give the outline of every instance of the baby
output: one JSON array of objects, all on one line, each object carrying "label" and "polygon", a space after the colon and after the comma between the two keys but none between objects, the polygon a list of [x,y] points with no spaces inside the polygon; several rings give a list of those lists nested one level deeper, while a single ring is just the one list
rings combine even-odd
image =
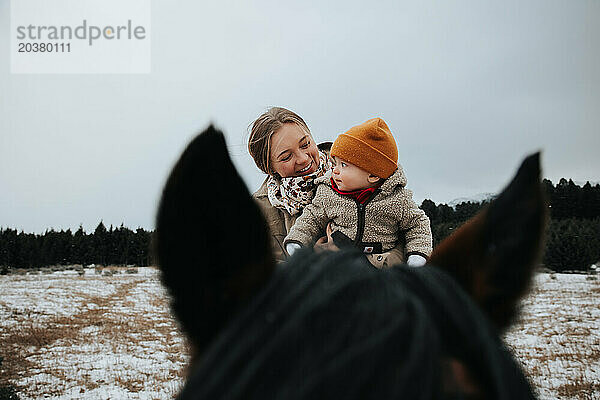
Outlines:
[{"label": "baby", "polygon": [[332,241],[338,247],[351,245],[360,249],[374,266],[381,266],[376,260],[381,260],[404,236],[409,266],[422,266],[432,251],[432,237],[429,219],[413,200],[411,191],[405,188],[407,181],[402,169],[397,163],[398,155],[395,141],[386,123],[381,118],[373,118],[338,136],[331,148],[330,154],[336,163],[331,172],[316,180],[317,190],[311,204],[306,206],[284,240],[285,249],[290,255],[300,247],[312,246],[330,224]]}]

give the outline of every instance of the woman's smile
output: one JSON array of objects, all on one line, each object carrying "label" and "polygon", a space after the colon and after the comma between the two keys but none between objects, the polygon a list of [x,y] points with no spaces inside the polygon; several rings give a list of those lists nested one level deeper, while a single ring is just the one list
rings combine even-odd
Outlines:
[{"label": "woman's smile", "polygon": [[308,174],[313,172],[315,172],[311,170],[314,163],[311,159],[309,163],[306,167],[296,171],[296,173],[301,175]]}]

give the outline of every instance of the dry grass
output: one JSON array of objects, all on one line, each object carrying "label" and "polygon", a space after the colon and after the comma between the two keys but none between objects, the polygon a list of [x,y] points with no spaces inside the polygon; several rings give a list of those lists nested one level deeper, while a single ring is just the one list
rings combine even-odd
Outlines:
[{"label": "dry grass", "polygon": [[557,390],[557,394],[562,398],[574,398],[582,400],[590,400],[597,399],[600,393],[600,384],[587,381],[585,381],[581,378],[576,378],[573,382],[565,384],[559,386]]}]

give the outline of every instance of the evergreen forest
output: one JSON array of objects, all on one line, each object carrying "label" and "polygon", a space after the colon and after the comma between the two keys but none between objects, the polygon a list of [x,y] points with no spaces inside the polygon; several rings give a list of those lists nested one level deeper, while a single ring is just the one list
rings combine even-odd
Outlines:
[{"label": "evergreen forest", "polygon": [[[8,268],[36,268],[55,265],[70,265],[74,264],[87,265],[129,265],[146,266],[155,264],[151,249],[153,232],[138,228],[134,231],[122,225],[116,229],[111,226],[107,229],[101,220],[93,233],[86,233],[81,226],[74,234],[70,229],[57,231],[51,229],[41,234],[26,233],[9,228],[0,228],[0,271],[6,272]],[[550,220],[546,237],[546,247],[542,264],[555,271],[572,270],[586,270],[594,263],[600,261],[600,184],[592,185],[588,182],[582,187],[569,180],[563,178],[555,185],[549,180],[542,181],[548,198]],[[453,207],[446,204],[435,204],[432,200],[425,199],[420,206],[430,218],[434,242],[434,246],[488,204],[490,200],[479,202],[462,202]]]}]

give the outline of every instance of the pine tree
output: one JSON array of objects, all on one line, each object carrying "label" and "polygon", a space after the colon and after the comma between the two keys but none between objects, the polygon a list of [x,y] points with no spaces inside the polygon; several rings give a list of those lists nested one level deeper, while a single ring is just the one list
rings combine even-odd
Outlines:
[{"label": "pine tree", "polygon": [[94,232],[93,237],[93,262],[96,264],[107,265],[107,231],[102,221],[101,220]]},{"label": "pine tree", "polygon": [[437,222],[438,218],[438,209],[436,205],[433,201],[429,199],[425,199],[421,204],[420,208],[424,211],[430,220],[430,222],[432,226]]}]

